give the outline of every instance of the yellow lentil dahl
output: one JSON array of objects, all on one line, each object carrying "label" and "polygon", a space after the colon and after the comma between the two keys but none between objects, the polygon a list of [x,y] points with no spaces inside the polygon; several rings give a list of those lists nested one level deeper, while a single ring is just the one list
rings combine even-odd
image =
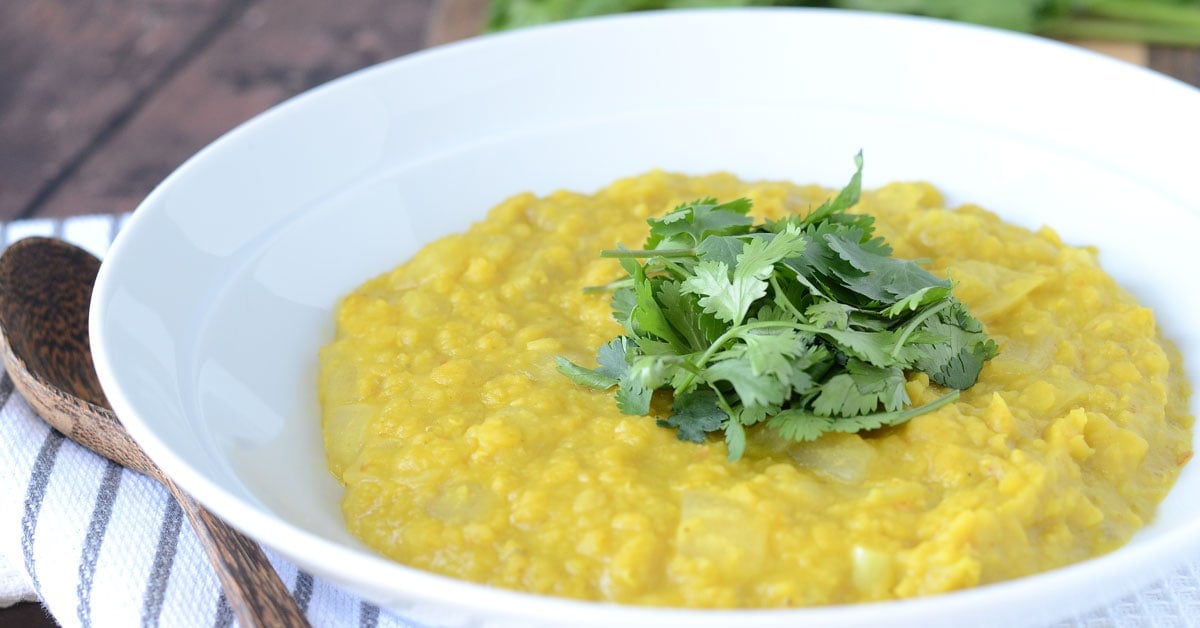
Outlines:
[{"label": "yellow lentil dahl", "polygon": [[[861,435],[829,435],[813,443],[789,444],[754,429],[743,460],[729,463],[723,442],[685,443],[647,417],[621,415],[609,394],[578,387],[555,371],[556,354],[589,365],[596,347],[619,333],[605,295],[584,295],[580,289],[618,277],[617,261],[597,258],[598,250],[645,239],[646,218],[698,197],[752,198],[758,218],[811,209],[830,191],[780,182],[747,183],[725,173],[697,178],[653,172],[617,182],[592,196],[566,192],[510,197],[465,233],[435,241],[402,266],[359,287],[337,310],[337,337],[320,352],[320,390],[329,469],[345,484],[344,513],[351,532],[399,562],[464,579],[544,594],[636,604],[702,607],[768,607],[828,604],[933,594],[1046,570],[1115,549],[1147,522],[1192,453],[1187,389],[1177,352],[1159,336],[1154,317],[1099,268],[1095,249],[1065,246],[1051,229],[1029,232],[972,205],[947,211],[937,190],[927,184],[892,184],[865,194],[856,210],[871,213],[898,257],[926,258],[933,273],[954,278],[955,290],[1002,349],[958,402],[898,427]],[[914,405],[939,396],[923,375],[907,384]]]}]

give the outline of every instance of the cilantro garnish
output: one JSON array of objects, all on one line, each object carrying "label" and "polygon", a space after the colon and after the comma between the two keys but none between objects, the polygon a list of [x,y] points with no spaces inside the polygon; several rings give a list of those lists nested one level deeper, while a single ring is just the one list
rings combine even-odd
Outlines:
[{"label": "cilantro garnish", "polygon": [[[627,414],[648,415],[654,390],[673,392],[672,414],[657,423],[676,430],[680,439],[703,443],[710,433],[723,430],[731,461],[742,457],[747,429],[761,422],[784,438],[799,441],[813,440],[828,432],[853,432],[895,425],[956,400],[959,391],[975,384],[984,362],[997,355],[997,345],[985,335],[982,325],[951,292],[951,283],[928,272],[916,262],[894,258],[889,244],[874,236],[873,217],[845,211],[859,201],[863,160],[859,152],[853,177],[840,193],[810,213],[756,225],[748,214],[752,203],[745,198],[726,203],[703,199],[681,205],[662,217],[649,219],[650,234],[640,251],[620,247],[600,254],[618,259],[629,276],[594,290],[612,291],[613,314],[626,332],[599,348],[595,370],[559,357],[558,370],[576,383],[600,390],[614,389],[618,409]],[[925,372],[933,382],[952,391],[925,405],[912,407],[904,385],[910,372]]]}]

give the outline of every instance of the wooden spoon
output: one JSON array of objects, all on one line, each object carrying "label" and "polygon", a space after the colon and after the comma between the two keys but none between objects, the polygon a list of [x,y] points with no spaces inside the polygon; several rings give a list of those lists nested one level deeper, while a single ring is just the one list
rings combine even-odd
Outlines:
[{"label": "wooden spoon", "polygon": [[212,563],[236,617],[243,626],[308,626],[307,620],[258,545],[215,517],[180,489],[141,451],[112,411],[101,388],[93,365],[88,332],[88,309],[100,262],[95,256],[66,242],[48,238],[28,238],[13,244],[0,257],[0,346],[3,362],[18,391],[45,420],[71,440],[111,460],[156,479],[169,489],[188,517]]}]

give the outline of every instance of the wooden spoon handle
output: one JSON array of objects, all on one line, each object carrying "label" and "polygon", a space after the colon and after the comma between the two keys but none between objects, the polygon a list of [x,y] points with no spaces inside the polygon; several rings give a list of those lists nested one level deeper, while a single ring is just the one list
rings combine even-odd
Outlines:
[{"label": "wooden spoon handle", "polygon": [[163,482],[178,501],[191,523],[216,572],[226,597],[242,627],[306,627],[310,624],[258,545],[206,510],[168,478],[163,477]]}]

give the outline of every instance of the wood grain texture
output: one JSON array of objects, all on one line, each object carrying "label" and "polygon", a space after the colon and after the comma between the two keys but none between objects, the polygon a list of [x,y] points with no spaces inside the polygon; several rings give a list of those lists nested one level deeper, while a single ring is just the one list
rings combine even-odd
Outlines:
[{"label": "wood grain texture", "polygon": [[[155,185],[186,158],[225,131],[287,97],[330,78],[429,45],[453,41],[480,32],[486,20],[487,0],[242,0],[27,0],[0,3],[0,106],[0,220],[27,213],[46,216],[125,212],[133,208]],[[1153,48],[1128,43],[1084,42],[1088,47],[1154,68],[1200,87],[1200,50]]]},{"label": "wood grain texture", "polygon": [[[1200,87],[1200,48],[1186,48],[1159,46],[1153,46],[1149,48],[1148,64],[1151,68],[1169,75],[1193,86]],[[1200,119],[1200,111],[1196,116]]]},{"label": "wood grain texture", "polygon": [[113,413],[73,395],[66,394],[60,389],[28,370],[24,362],[12,349],[6,332],[0,342],[0,354],[5,368],[12,378],[17,391],[41,417],[71,440],[102,456],[150,477],[157,478],[163,475],[132,439]]},{"label": "wood grain texture", "polygon": [[[168,478],[159,478],[180,504],[202,545],[212,558],[217,576],[240,625],[267,628],[309,626],[308,621],[298,608],[293,597],[274,571],[265,555],[257,544],[234,529],[203,507]],[[214,556],[213,550],[219,551],[219,556]]]},{"label": "wood grain texture", "polygon": [[461,40],[480,34],[486,29],[489,0],[435,0],[431,9],[425,33],[425,45],[434,46]]},{"label": "wood grain texture", "polygon": [[124,113],[156,88],[156,81],[218,15],[222,0],[15,0],[0,3],[0,218],[10,218],[26,213],[42,194],[73,167]]},{"label": "wood grain texture", "polygon": [[75,442],[107,458],[158,480],[171,491],[192,523],[241,626],[308,626],[307,621],[259,546],[207,511],[164,475],[133,440],[108,405],[93,366],[88,330],[88,307],[100,262],[88,252],[61,241],[47,238],[27,238],[12,245],[0,257],[0,357],[17,390],[46,421]]},{"label": "wood grain texture", "polygon": [[94,284],[101,262],[88,252],[59,240],[38,237],[25,239],[10,246],[0,258],[0,322],[13,352],[20,356],[25,370],[55,382],[69,382],[68,390],[83,400],[98,405],[107,406],[107,401],[97,380],[92,362],[88,329],[88,311]]},{"label": "wood grain texture", "polygon": [[337,3],[324,0],[259,0],[246,3],[248,8],[149,99],[128,122],[86,160],[71,179],[62,183],[39,207],[38,216],[64,216],[85,213],[118,213],[132,210],[150,190],[183,161],[228,130],[293,95],[350,72],[421,48],[431,0],[345,0]]}]

